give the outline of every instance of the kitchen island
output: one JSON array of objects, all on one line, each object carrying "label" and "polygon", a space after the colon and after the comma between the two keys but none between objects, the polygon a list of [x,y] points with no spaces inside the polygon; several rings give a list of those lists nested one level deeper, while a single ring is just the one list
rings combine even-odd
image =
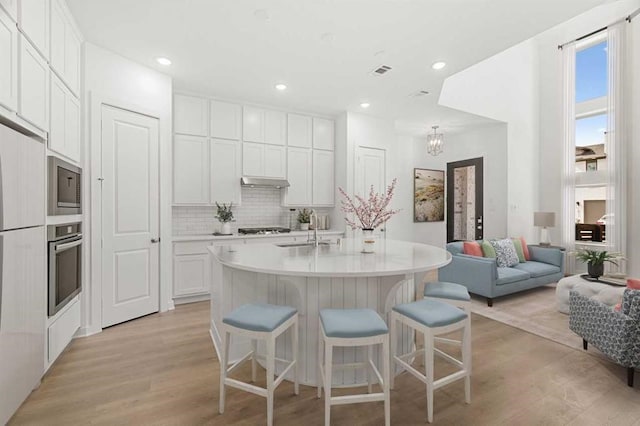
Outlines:
[{"label": "kitchen island", "polygon": [[[338,244],[321,245],[317,247],[301,244],[264,244],[220,246],[209,248],[214,260],[212,266],[211,333],[216,350],[220,355],[221,339],[218,330],[224,316],[241,304],[258,302],[292,306],[298,309],[300,328],[300,383],[317,386],[317,347],[319,320],[319,311],[324,308],[372,308],[386,319],[393,305],[415,300],[415,279],[422,279],[426,272],[443,266],[451,262],[451,256],[446,250],[424,244],[391,240],[377,241],[375,253],[361,253],[361,240],[347,239]],[[334,373],[334,384],[347,386],[358,385],[366,381],[365,371],[346,370]],[[334,356],[336,363],[360,362],[364,356],[364,349],[336,349]],[[233,335],[229,360],[238,359],[250,351],[250,342]],[[291,340],[288,332],[277,343],[276,358],[291,358]],[[396,343],[402,347],[404,353],[409,352],[413,343],[413,333],[403,328]],[[258,353],[264,353],[264,347],[259,344]]]}]

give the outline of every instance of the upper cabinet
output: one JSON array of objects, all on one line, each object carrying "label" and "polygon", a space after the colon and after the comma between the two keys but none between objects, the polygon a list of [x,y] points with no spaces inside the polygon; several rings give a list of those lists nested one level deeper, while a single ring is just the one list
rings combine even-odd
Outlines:
[{"label": "upper cabinet", "polygon": [[297,114],[288,114],[287,125],[287,136],[288,146],[293,146],[297,147],[310,148],[312,147],[312,118],[310,117]]},{"label": "upper cabinet", "polygon": [[286,154],[285,147],[259,143],[243,142],[243,165],[242,172],[244,176],[276,178],[284,178],[286,175]]},{"label": "upper cabinet", "polygon": [[174,164],[174,204],[209,204],[210,188],[209,184],[210,180],[209,170],[210,170],[209,140],[204,137],[200,137],[181,135],[174,135],[174,142],[173,156]]},{"label": "upper cabinet", "polygon": [[18,114],[24,119],[44,131],[48,131],[48,98],[49,68],[46,62],[26,38],[20,36],[20,44]]},{"label": "upper cabinet", "polygon": [[285,201],[288,206],[310,206],[312,203],[312,150],[308,148],[288,147],[287,178],[291,186],[286,189],[286,194]]},{"label": "upper cabinet", "polygon": [[76,96],[79,96],[80,90],[81,46],[81,39],[64,4],[61,0],[51,0],[50,17],[50,38],[51,42],[50,63],[51,67],[54,71],[69,87]]},{"label": "upper cabinet", "polygon": [[201,136],[207,136],[209,120],[208,107],[209,101],[203,98],[177,94],[174,97],[174,133]]},{"label": "upper cabinet", "polygon": [[243,107],[243,141],[250,142],[264,143],[278,145],[285,145],[287,132],[286,123],[286,114],[283,112],[263,109],[249,106]]},{"label": "upper cabinet", "polygon": [[18,25],[22,32],[33,44],[36,49],[47,59],[49,58],[49,33],[50,15],[49,0],[20,0],[18,3]]},{"label": "upper cabinet", "polygon": [[51,73],[50,96],[50,128],[48,142],[50,149],[76,162],[80,162],[81,158],[80,119],[81,114],[79,101],[62,82],[57,76]]},{"label": "upper cabinet", "polygon": [[242,173],[241,154],[241,144],[237,141],[222,139],[212,139],[210,147],[211,153],[211,159],[210,164],[211,172],[210,189],[211,187],[210,202],[239,204],[241,192],[239,184]]},{"label": "upper cabinet", "polygon": [[8,109],[13,111],[17,110],[18,96],[18,32],[15,24],[7,13],[0,8],[0,105]]},{"label": "upper cabinet", "polygon": [[318,150],[313,150],[313,180],[312,201],[314,206],[330,206],[334,205],[334,153],[330,151]]},{"label": "upper cabinet", "polygon": [[326,119],[313,117],[313,148],[316,149],[329,150],[334,151],[334,121]]},{"label": "upper cabinet", "polygon": [[14,22],[17,22],[18,10],[18,0],[0,0],[0,9],[3,9]]},{"label": "upper cabinet", "polygon": [[211,101],[210,136],[214,138],[237,140],[241,140],[242,120],[242,108],[240,105],[218,101]]}]

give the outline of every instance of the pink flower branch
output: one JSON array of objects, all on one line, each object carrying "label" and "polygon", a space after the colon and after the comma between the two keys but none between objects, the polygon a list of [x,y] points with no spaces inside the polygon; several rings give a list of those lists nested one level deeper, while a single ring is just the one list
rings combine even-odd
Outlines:
[{"label": "pink flower branch", "polygon": [[387,189],[384,196],[375,192],[372,184],[367,200],[363,196],[355,195],[352,199],[342,188],[338,188],[343,198],[341,201],[341,210],[345,213],[355,215],[359,223],[347,216],[344,218],[347,225],[353,229],[374,229],[383,224],[400,211],[388,208],[394,193],[397,180],[395,177]]}]

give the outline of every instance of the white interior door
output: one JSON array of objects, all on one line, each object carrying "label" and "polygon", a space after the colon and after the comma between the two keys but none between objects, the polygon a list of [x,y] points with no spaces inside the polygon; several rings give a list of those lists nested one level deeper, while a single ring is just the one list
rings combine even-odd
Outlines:
[{"label": "white interior door", "polygon": [[102,125],[102,224],[103,247],[102,252],[102,326],[106,327],[159,311],[159,132],[157,119],[125,110],[103,105],[101,113]]},{"label": "white interior door", "polygon": [[382,149],[359,146],[357,150],[356,161],[357,161],[356,170],[356,183],[355,192],[362,196],[367,196],[372,185],[377,193],[384,193],[386,190],[386,151]]}]

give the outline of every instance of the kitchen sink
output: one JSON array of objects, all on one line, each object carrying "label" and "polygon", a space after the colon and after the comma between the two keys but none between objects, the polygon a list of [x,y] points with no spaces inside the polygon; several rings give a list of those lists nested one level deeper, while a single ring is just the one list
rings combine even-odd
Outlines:
[{"label": "kitchen sink", "polygon": [[[275,244],[276,246],[281,247],[287,248],[288,247],[312,247],[314,246],[314,242],[292,242],[288,243],[283,243]],[[329,241],[318,241],[318,245],[327,246],[325,245],[329,245],[332,243]]]}]

